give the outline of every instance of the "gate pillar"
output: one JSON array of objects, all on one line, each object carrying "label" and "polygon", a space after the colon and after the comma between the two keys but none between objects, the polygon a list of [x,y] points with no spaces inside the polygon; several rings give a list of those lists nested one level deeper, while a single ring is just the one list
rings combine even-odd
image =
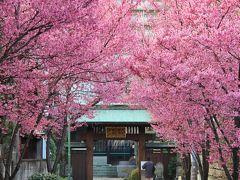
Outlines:
[{"label": "gate pillar", "polygon": [[93,144],[94,146],[93,137],[93,129],[92,127],[88,127],[87,132],[86,144],[87,150],[86,168],[87,172],[87,180],[92,180],[93,178]]},{"label": "gate pillar", "polygon": [[145,161],[146,160],[145,157],[145,138],[146,140],[145,133],[145,128],[144,126],[140,126],[139,129],[139,141],[138,150],[138,154],[139,170],[139,176],[141,180],[141,161]]}]

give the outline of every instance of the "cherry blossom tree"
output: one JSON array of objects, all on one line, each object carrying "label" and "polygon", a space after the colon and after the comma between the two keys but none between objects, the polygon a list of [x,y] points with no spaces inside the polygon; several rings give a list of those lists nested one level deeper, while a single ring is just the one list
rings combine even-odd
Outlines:
[{"label": "cherry blossom tree", "polygon": [[[100,101],[113,102],[125,88],[124,78],[128,76],[128,70],[125,68],[127,61],[126,53],[130,58],[131,54],[130,51],[134,45],[134,35],[131,28],[131,10],[136,5],[125,1],[120,2],[99,0],[49,1],[51,0],[44,1],[12,0],[8,1],[2,0],[0,4],[0,86],[1,102],[0,107],[1,125],[1,138],[10,137],[10,141],[7,147],[8,149],[1,160],[5,167],[5,172],[1,174],[1,179],[13,179],[16,175],[29,142],[33,137],[38,135],[38,132],[46,132],[47,135],[52,134],[59,135],[58,147],[63,147],[63,143],[66,135],[67,116],[73,127],[78,125],[75,120],[85,114],[91,113],[91,108]],[[26,142],[20,152],[14,167],[11,166],[15,141],[18,134],[27,138]],[[48,169],[54,173],[61,154],[57,153],[57,157],[53,166]]]},{"label": "cherry blossom tree", "polygon": [[229,180],[237,180],[239,175],[239,143],[237,135],[239,131],[239,123],[236,117],[239,117],[240,107],[239,91],[240,87],[239,83],[240,77],[240,50],[239,42],[240,38],[239,15],[239,1],[235,0],[226,1],[204,0],[166,0],[164,6],[159,6],[153,0],[152,3],[156,9],[154,18],[147,23],[151,27],[152,35],[142,37],[142,47],[137,49],[134,61],[134,65],[129,67],[136,76],[135,80],[132,84],[132,95],[139,103],[143,103],[152,112],[153,118],[153,126],[157,133],[165,139],[169,139],[175,141],[180,152],[184,154],[194,152],[202,154],[203,159],[208,160],[200,162],[197,157],[201,172],[202,179],[207,179],[209,166],[208,163],[219,162]]}]

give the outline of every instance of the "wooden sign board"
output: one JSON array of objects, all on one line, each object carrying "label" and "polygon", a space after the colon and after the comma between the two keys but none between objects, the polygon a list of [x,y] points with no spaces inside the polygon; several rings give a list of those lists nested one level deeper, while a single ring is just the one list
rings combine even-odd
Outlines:
[{"label": "wooden sign board", "polygon": [[119,138],[126,138],[126,127],[106,127],[106,138],[116,138],[114,139]]}]

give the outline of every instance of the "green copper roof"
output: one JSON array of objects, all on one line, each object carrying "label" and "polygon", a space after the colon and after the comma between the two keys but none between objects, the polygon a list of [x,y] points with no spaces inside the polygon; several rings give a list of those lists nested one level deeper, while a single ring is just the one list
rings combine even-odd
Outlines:
[{"label": "green copper roof", "polygon": [[136,123],[148,123],[150,120],[150,115],[146,110],[142,109],[102,109],[99,109],[95,110],[95,117],[91,119],[90,119],[86,117],[85,116],[77,120],[81,122],[94,123]]}]

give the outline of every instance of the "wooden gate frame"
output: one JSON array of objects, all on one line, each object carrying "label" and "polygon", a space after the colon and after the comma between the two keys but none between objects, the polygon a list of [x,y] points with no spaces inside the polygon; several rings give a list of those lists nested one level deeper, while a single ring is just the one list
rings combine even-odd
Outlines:
[{"label": "wooden gate frame", "polygon": [[[138,154],[137,161],[140,162],[144,160],[146,160],[145,157],[145,142],[146,140],[150,140],[154,138],[152,134],[145,134],[145,127],[151,126],[147,123],[131,124],[138,127],[138,134],[128,134],[127,133],[125,137],[114,137],[112,138],[108,137],[107,138],[105,133],[98,134],[94,133],[94,127],[100,126],[100,125],[106,128],[107,127],[116,127],[114,128],[121,127],[126,127],[132,125],[128,123],[121,123],[123,124],[118,123],[113,125],[114,124],[105,124],[107,123],[102,124],[98,124],[94,123],[96,124],[88,124],[87,131],[83,133],[80,133],[80,140],[86,142],[87,153],[86,162],[86,173],[87,179],[85,180],[92,180],[93,178],[93,151],[94,141],[101,140],[109,140],[113,139],[124,140],[130,140],[137,141],[138,143]],[[139,169],[141,169],[140,164],[139,162]],[[78,129],[81,130],[81,129],[82,128]]]}]

